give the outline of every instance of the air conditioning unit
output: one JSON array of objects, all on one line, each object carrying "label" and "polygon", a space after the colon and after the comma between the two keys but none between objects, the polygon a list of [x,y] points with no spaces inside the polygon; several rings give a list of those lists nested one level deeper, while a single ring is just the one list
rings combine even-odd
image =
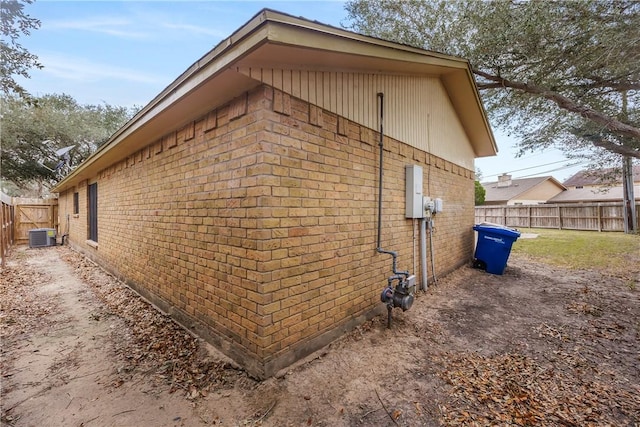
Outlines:
[{"label": "air conditioning unit", "polygon": [[29,230],[29,247],[32,248],[55,246],[56,244],[56,230],[49,228],[40,228],[38,229],[33,229]]}]

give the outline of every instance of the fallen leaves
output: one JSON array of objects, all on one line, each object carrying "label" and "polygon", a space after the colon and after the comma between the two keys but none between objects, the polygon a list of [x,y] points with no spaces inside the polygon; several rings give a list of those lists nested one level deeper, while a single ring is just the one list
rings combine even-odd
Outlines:
[{"label": "fallen leaves", "polygon": [[[104,382],[123,389],[140,380],[146,393],[158,394],[167,389],[188,399],[191,404],[209,394],[206,405],[234,401],[242,410],[233,415],[242,421],[231,425],[340,425],[445,425],[449,426],[518,425],[560,426],[565,425],[632,425],[640,423],[638,376],[638,342],[639,332],[637,295],[625,285],[609,291],[589,274],[589,291],[582,286],[585,281],[554,281],[538,274],[542,266],[500,278],[512,281],[491,287],[515,299],[517,287],[535,295],[537,284],[552,291],[538,291],[540,301],[554,311],[521,311],[523,303],[511,304],[509,299],[480,298],[489,288],[476,285],[476,270],[471,270],[471,281],[465,270],[452,273],[449,289],[445,279],[429,292],[428,308],[417,306],[394,321],[394,330],[386,331],[383,318],[374,318],[332,345],[323,357],[274,381],[283,383],[282,390],[265,392],[252,387],[255,382],[225,363],[207,358],[202,349],[202,343],[91,262],[65,248],[55,248],[101,301],[88,319],[110,325],[113,347],[104,350],[117,353],[117,370]],[[322,373],[332,380],[308,382],[306,387],[295,388],[304,376]],[[43,310],[55,310],[51,301],[37,301]],[[24,287],[46,279],[46,275],[24,281]],[[462,328],[460,320],[483,325],[477,328]],[[380,396],[365,392],[369,383]],[[339,382],[332,379],[333,372],[342,372]],[[33,313],[22,311],[37,321],[37,306]],[[536,304],[536,298],[524,299],[529,304]],[[473,300],[475,306],[460,303]],[[290,390],[300,390],[292,398]],[[386,366],[381,371],[371,366]],[[212,415],[209,422],[218,425]],[[477,348],[485,353],[471,353]],[[464,283],[475,283],[465,289]]]},{"label": "fallen leaves", "polygon": [[623,416],[636,421],[640,418],[640,394],[634,394],[630,391],[618,388],[597,380],[598,372],[581,375],[578,371],[569,369],[561,371],[549,367],[545,368],[529,357],[520,354],[510,353],[489,357],[474,353],[443,354],[441,362],[446,369],[442,374],[443,379],[451,386],[449,393],[453,403],[440,408],[445,425],[536,425],[545,426],[568,425],[582,426],[597,425],[618,425]]},{"label": "fallen leaves", "polygon": [[[0,296],[2,303],[2,310],[0,310],[0,337],[5,340],[18,336],[35,328],[50,326],[51,322],[48,316],[59,311],[57,303],[52,299],[42,299],[36,289],[46,283],[48,279],[47,273],[41,270],[19,268],[18,266],[9,265],[2,269],[0,276]],[[23,255],[27,257],[31,255]]]},{"label": "fallen leaves", "polygon": [[251,382],[245,373],[226,362],[211,359],[201,345],[201,341],[189,333],[168,316],[164,315],[117,279],[105,272],[88,259],[66,248],[59,248],[61,258],[70,265],[76,274],[91,287],[97,297],[105,304],[107,313],[93,315],[97,318],[107,318],[114,315],[124,322],[125,328],[118,327],[113,329],[115,349],[123,364],[118,370],[118,379],[113,382],[114,387],[118,387],[135,376],[150,374],[170,387],[170,392],[182,391],[188,400],[194,400],[207,395],[211,390],[233,385],[239,377]]},{"label": "fallen leaves", "polygon": [[591,315],[595,317],[599,317],[602,316],[603,312],[602,308],[586,302],[577,302],[573,301],[567,305],[567,310],[570,312],[586,314]]}]

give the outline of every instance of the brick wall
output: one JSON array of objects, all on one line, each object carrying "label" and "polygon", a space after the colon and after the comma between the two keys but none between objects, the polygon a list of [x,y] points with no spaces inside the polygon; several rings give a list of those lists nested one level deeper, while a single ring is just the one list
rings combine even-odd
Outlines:
[{"label": "brick wall", "polygon": [[[76,188],[80,197],[80,214],[71,217],[71,243],[106,266],[143,295],[225,351],[256,376],[267,376],[319,347],[374,314],[381,306],[379,295],[391,271],[391,257],[376,253],[378,133],[264,85],[165,136],[96,175],[99,199],[99,241],[97,247],[87,244],[86,182]],[[404,165],[423,165],[425,195],[443,198],[445,211],[436,218],[435,247],[437,272],[443,274],[470,260],[473,241],[473,172],[386,137],[382,247],[399,252],[399,269],[414,271],[414,223],[404,218]],[[72,190],[60,196],[60,219],[72,208]]]}]

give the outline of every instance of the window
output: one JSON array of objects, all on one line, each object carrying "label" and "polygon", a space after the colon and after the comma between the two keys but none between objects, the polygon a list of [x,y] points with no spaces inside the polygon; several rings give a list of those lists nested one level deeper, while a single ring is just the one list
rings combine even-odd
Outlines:
[{"label": "window", "polygon": [[73,214],[79,214],[79,194],[78,192],[74,192],[73,197]]},{"label": "window", "polygon": [[98,221],[97,217],[98,211],[98,192],[97,183],[88,185],[88,239],[94,242],[98,243]]}]

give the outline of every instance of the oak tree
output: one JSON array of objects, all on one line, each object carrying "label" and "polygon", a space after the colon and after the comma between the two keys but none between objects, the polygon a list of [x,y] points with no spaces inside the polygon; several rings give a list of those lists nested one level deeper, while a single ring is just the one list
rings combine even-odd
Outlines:
[{"label": "oak tree", "polygon": [[442,0],[432,1],[352,0],[346,4],[349,27],[362,33],[469,59],[492,123],[519,139],[521,151],[556,146],[574,157],[587,148],[592,152],[609,153],[640,158],[640,2],[632,0],[594,1],[548,1],[505,0],[479,1]]},{"label": "oak tree", "polygon": [[0,6],[0,94],[4,97],[14,94],[23,97],[27,97],[28,93],[14,78],[18,76],[29,78],[28,71],[32,68],[43,68],[38,61],[37,57],[17,42],[21,36],[30,34],[31,30],[37,30],[40,26],[40,21],[27,15],[24,10],[24,5],[33,3],[33,0],[1,0]]},{"label": "oak tree", "polygon": [[[128,120],[136,112],[135,108],[118,107],[106,104],[94,105],[82,105],[69,95],[53,94],[35,98],[29,101],[17,96],[5,97],[2,114],[2,151],[1,155],[2,179],[5,183],[13,183],[11,187],[23,190],[32,188],[35,183],[40,187],[49,187],[62,177],[60,166],[65,166],[67,172],[89,156]],[[70,146],[68,153],[60,154],[59,150]]]}]

